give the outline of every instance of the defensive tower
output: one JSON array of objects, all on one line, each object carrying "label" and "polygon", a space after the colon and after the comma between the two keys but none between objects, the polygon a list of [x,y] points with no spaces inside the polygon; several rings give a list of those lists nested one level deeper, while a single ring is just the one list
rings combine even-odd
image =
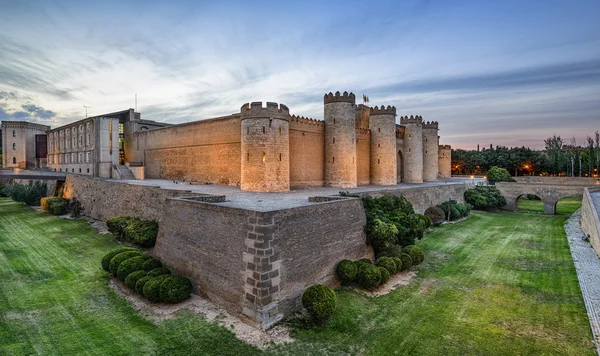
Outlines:
[{"label": "defensive tower", "polygon": [[375,107],[371,108],[369,120],[369,127],[371,134],[371,153],[370,162],[371,184],[376,185],[394,185],[397,183],[396,134],[396,108],[392,106],[383,107]]},{"label": "defensive tower", "polygon": [[439,178],[451,178],[451,145],[439,145],[438,154],[438,162]]},{"label": "defensive tower", "polygon": [[423,149],[422,116],[407,116],[401,117],[401,125],[405,126],[404,139],[404,161],[403,182],[412,183],[423,183]]},{"label": "defensive tower", "polygon": [[261,102],[254,102],[245,104],[241,108],[241,190],[247,191],[274,192],[289,191],[290,185],[289,160],[289,110],[286,105],[268,102],[264,108]]},{"label": "defensive tower", "polygon": [[333,187],[350,188],[357,186],[356,140],[356,117],[355,95],[352,93],[345,92],[341,95],[339,91],[334,94],[330,93],[324,95],[325,146],[325,166],[324,185]]},{"label": "defensive tower", "polygon": [[439,172],[438,165],[438,122],[434,121],[422,123],[423,161],[423,181],[428,182],[433,181],[437,181]]}]

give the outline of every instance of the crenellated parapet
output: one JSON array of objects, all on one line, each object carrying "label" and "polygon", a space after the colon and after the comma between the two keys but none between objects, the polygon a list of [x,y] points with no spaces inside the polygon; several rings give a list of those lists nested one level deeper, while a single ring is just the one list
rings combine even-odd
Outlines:
[{"label": "crenellated parapet", "polygon": [[324,126],[324,122],[325,121],[308,118],[301,116],[292,115],[290,121],[291,124],[307,125],[316,126]]},{"label": "crenellated parapet", "polygon": [[410,115],[412,116],[408,117],[410,116],[401,116],[400,119],[401,124],[422,124],[422,116],[417,115],[417,116]]},{"label": "crenellated parapet", "polygon": [[443,149],[447,150],[451,150],[451,145],[439,145],[439,149],[441,150]]},{"label": "crenellated parapet", "polygon": [[423,122],[423,129],[438,129],[438,122],[436,121],[426,121],[428,122]]},{"label": "crenellated parapet", "polygon": [[338,90],[334,95],[332,92],[328,92],[330,93],[324,95],[324,104],[326,104],[338,102],[346,102],[350,103],[355,104],[355,95],[352,93],[344,92],[342,95]]},{"label": "crenellated parapet", "polygon": [[357,139],[368,139],[370,136],[370,130],[365,128],[356,128],[356,135]]},{"label": "crenellated parapet", "polygon": [[272,118],[283,119],[289,121],[290,117],[289,112],[289,108],[285,105],[272,102],[267,102],[264,108],[262,102],[253,102],[251,103],[245,103],[241,108],[241,120],[249,118]]},{"label": "crenellated parapet", "polygon": [[389,106],[389,105],[386,107],[382,105],[381,107],[377,107],[377,106],[370,108],[370,114],[371,116],[378,115],[396,115],[396,110],[395,106]]}]

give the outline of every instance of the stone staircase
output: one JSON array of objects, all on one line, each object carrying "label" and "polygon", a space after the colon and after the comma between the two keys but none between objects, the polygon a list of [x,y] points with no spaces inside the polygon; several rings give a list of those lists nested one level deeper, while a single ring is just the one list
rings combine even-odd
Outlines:
[{"label": "stone staircase", "polygon": [[125,165],[115,165],[115,168],[119,176],[119,179],[124,180],[133,180],[137,179],[135,177],[129,168]]}]

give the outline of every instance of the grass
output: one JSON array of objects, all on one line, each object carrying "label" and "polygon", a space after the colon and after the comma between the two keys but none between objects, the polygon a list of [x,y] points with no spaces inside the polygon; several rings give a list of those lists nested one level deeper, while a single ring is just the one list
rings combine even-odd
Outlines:
[{"label": "grass", "polygon": [[[416,355],[595,355],[592,336],[563,227],[566,217],[503,212],[499,213],[474,213],[466,221],[437,228],[418,243],[426,252],[425,263],[417,268],[419,274],[410,284],[381,297],[369,298],[356,291],[338,290],[338,309],[327,327],[319,329],[297,328],[293,333],[296,343],[269,347],[263,353],[277,355],[365,354],[370,355],[406,354]],[[5,199],[0,199],[0,275],[3,285],[0,291],[0,354],[76,354],[119,355],[123,354],[250,355],[260,352],[239,341],[226,329],[190,313],[183,313],[175,319],[156,324],[139,315],[126,301],[110,290],[106,273],[98,266],[101,256],[116,246],[112,238],[94,233],[84,222],[63,220],[40,213]]]},{"label": "grass", "polygon": [[[556,215],[570,215],[579,209],[581,205],[582,199],[577,197],[568,197],[562,199],[558,201],[556,208]],[[518,208],[519,212],[538,213],[543,213],[544,210],[542,200],[529,200],[523,195],[518,201]]]}]

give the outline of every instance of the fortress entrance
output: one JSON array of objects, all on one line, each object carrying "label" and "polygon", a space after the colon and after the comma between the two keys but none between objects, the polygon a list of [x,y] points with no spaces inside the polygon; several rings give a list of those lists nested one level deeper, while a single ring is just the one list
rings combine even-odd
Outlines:
[{"label": "fortress entrance", "polygon": [[403,163],[403,156],[401,151],[399,149],[397,156],[397,183],[401,183],[402,181],[402,175],[404,170]]}]

